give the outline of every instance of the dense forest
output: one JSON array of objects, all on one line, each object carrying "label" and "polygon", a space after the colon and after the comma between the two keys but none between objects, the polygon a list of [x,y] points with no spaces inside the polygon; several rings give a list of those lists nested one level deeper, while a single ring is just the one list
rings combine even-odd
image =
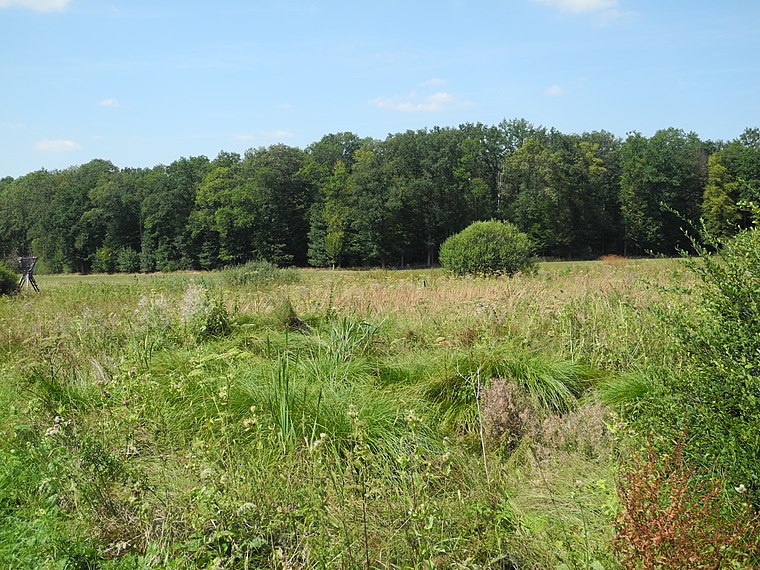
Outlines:
[{"label": "dense forest", "polygon": [[56,272],[168,271],[182,269],[213,269],[261,258],[282,265],[347,266],[403,266],[435,263],[440,245],[449,236],[476,220],[499,219],[511,221],[535,240],[543,256],[566,259],[590,258],[605,254],[671,254],[688,243],[683,230],[701,218],[714,236],[730,235],[750,222],[744,202],[760,201],[760,129],[750,127],[734,141],[703,141],[695,134],[672,128],[661,130],[649,138],[635,132],[622,139],[605,131],[571,135],[516,119],[489,126],[480,123],[403,132],[378,140],[347,132],[327,135],[304,150],[282,144],[235,153],[222,152],[213,160],[200,155],[149,168],[120,168],[103,159],[60,171],[40,170],[20,177],[0,179],[0,259],[29,254],[38,255],[44,270]]}]

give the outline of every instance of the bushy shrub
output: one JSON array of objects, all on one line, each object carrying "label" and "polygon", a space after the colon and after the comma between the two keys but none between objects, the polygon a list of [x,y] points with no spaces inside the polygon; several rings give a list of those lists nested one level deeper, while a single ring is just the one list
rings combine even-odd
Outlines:
[{"label": "bushy shrub", "polygon": [[116,263],[116,271],[124,273],[134,273],[140,270],[140,254],[132,248],[124,247],[117,250]]},{"label": "bushy shrub", "polygon": [[255,286],[292,283],[299,281],[299,275],[297,271],[293,269],[283,269],[265,260],[250,261],[242,265],[228,268],[224,270],[222,274],[225,282],[230,285],[251,285]]},{"label": "bushy shrub", "polygon": [[695,278],[695,287],[683,293],[685,302],[676,310],[671,306],[662,312],[662,319],[671,328],[682,365],[663,374],[656,369],[647,370],[647,384],[634,377],[621,379],[622,388],[611,400],[621,408],[639,431],[655,435],[666,452],[670,442],[683,432],[687,437],[683,451],[686,458],[702,471],[725,481],[728,490],[742,486],[750,489],[755,500],[760,496],[760,445],[760,313],[760,230],[754,228],[742,232],[733,238],[718,240],[702,236],[710,250],[696,242],[692,245],[700,257],[686,259],[685,264]]},{"label": "bushy shrub", "polygon": [[5,262],[0,261],[0,295],[9,295],[15,292],[17,288],[19,277]]},{"label": "bushy shrub", "polygon": [[108,246],[101,246],[95,253],[92,260],[92,271],[96,273],[113,273],[116,265],[117,251]]},{"label": "bushy shrub", "polygon": [[534,245],[528,235],[519,231],[515,226],[507,222],[492,220],[483,222],[475,222],[459,233],[448,238],[441,246],[439,257],[441,265],[447,270],[456,275],[474,274],[479,275],[506,275],[511,276],[518,272],[531,270],[535,267]]},{"label": "bushy shrub", "polygon": [[686,373],[673,376],[667,388],[676,396],[676,409],[666,409],[665,422],[681,424],[689,436],[688,454],[722,476],[726,476],[731,486],[748,485],[759,496],[760,486],[760,448],[757,444],[760,434],[760,241],[760,230],[755,227],[727,240],[712,240],[712,245],[718,249],[717,255],[711,255],[704,248],[696,246],[701,258],[687,260],[687,267],[699,278],[691,311],[676,315],[676,336],[687,357],[689,366]]}]

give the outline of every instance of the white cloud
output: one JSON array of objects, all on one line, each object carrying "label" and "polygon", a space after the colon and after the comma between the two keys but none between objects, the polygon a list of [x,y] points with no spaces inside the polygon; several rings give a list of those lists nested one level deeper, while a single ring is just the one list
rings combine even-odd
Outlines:
[{"label": "white cloud", "polygon": [[71,0],[0,0],[0,8],[18,7],[27,8],[39,12],[46,12],[63,11],[67,9],[71,2]]},{"label": "white cloud", "polygon": [[545,95],[554,97],[564,95],[565,91],[564,87],[557,85],[552,85],[544,91]]},{"label": "white cloud", "polygon": [[113,98],[106,98],[98,101],[98,105],[102,107],[108,107],[112,108],[117,107],[119,106],[119,102],[117,99]]},{"label": "white cloud", "polygon": [[380,108],[403,112],[442,112],[454,107],[468,106],[469,102],[459,100],[447,92],[439,92],[426,96],[421,96],[414,92],[405,97],[395,98],[376,98],[369,102]]},{"label": "white cloud", "polygon": [[33,146],[36,150],[44,152],[66,152],[77,151],[81,149],[80,145],[74,141],[61,139],[54,139],[50,140],[43,140],[38,142]]},{"label": "white cloud", "polygon": [[432,78],[432,79],[422,82],[418,85],[421,87],[441,87],[446,85],[447,81],[439,78]]},{"label": "white cloud", "polygon": [[584,12],[595,12],[615,9],[618,4],[618,0],[533,0],[539,3],[547,5],[566,11],[579,13]]}]

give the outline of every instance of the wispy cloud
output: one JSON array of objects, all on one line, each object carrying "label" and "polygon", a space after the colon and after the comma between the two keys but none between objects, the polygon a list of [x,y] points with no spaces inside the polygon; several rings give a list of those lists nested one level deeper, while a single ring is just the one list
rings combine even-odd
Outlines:
[{"label": "wispy cloud", "polygon": [[283,140],[290,139],[294,137],[294,133],[288,131],[282,130],[275,130],[271,131],[265,131],[261,132],[261,135],[266,138],[272,140]]},{"label": "wispy cloud", "polygon": [[20,7],[30,9],[39,12],[46,12],[65,11],[69,6],[72,0],[0,0],[0,8]]},{"label": "wispy cloud", "polygon": [[34,146],[35,150],[43,152],[51,152],[56,153],[77,151],[81,149],[81,146],[76,142],[72,140],[58,139],[52,139],[48,140],[44,140],[37,142]]},{"label": "wispy cloud", "polygon": [[429,80],[424,81],[419,84],[420,87],[442,87],[446,85],[446,80],[438,78],[433,78]]},{"label": "wispy cloud", "polygon": [[585,12],[595,12],[613,10],[618,6],[618,0],[533,0],[536,2],[554,7],[564,11],[580,13]]},{"label": "wispy cloud", "polygon": [[619,0],[534,0],[534,2],[550,6],[564,12],[579,14],[592,14],[594,23],[600,27],[605,27],[617,22],[636,16],[636,12],[626,11],[619,9]]},{"label": "wispy cloud", "polygon": [[404,97],[388,98],[377,98],[369,101],[379,108],[402,112],[414,113],[417,112],[442,112],[457,107],[468,106],[470,103],[466,101],[460,100],[447,92],[438,92],[424,96],[413,92]]},{"label": "wispy cloud", "polygon": [[565,88],[561,86],[557,85],[552,85],[544,91],[545,95],[555,97],[560,96],[565,94]]},{"label": "wispy cloud", "polygon": [[119,107],[119,102],[117,99],[113,98],[106,98],[98,101],[98,105],[102,107],[106,107],[111,108]]}]

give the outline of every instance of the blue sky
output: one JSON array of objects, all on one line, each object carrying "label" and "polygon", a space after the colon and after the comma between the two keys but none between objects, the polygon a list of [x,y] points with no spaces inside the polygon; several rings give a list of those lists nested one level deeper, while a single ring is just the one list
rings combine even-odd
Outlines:
[{"label": "blue sky", "polygon": [[19,176],[41,168],[60,169],[99,157],[122,167],[165,165],[182,156],[205,155],[213,159],[221,150],[237,152],[281,142],[303,148],[329,133],[345,131],[378,138],[403,130],[475,122],[496,124],[503,119],[521,118],[568,133],[606,129],[621,137],[634,129],[648,136],[660,128],[677,127],[710,139],[734,139],[747,127],[760,126],[760,3],[753,0],[384,0],[379,2],[308,0],[183,0],[0,0],[0,176]]}]

